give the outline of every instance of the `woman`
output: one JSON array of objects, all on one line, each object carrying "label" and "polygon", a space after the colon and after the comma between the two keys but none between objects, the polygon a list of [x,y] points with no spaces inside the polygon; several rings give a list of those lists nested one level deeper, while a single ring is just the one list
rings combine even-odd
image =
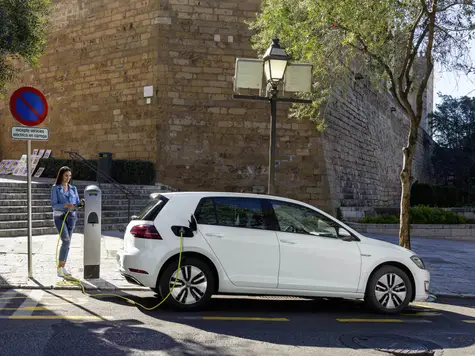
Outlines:
[{"label": "woman", "polygon": [[72,176],[71,169],[64,165],[59,171],[55,183],[52,188],[51,195],[51,202],[53,210],[53,216],[55,225],[59,234],[63,225],[63,221],[67,211],[69,211],[69,213],[64,224],[61,236],[62,244],[60,250],[57,269],[57,273],[59,277],[67,277],[72,275],[65,267],[70,247],[70,243],[77,220],[77,214],[75,209],[80,205],[84,205],[84,199],[80,200],[76,186],[69,184]]}]

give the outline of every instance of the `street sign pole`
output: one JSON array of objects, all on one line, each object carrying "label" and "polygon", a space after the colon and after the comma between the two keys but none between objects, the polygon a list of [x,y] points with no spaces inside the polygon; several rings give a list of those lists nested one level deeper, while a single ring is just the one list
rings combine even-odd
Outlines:
[{"label": "street sign pole", "polygon": [[27,212],[28,218],[28,243],[27,241],[28,249],[28,278],[32,279],[33,275],[32,270],[33,270],[32,265],[32,196],[31,192],[32,188],[31,187],[31,160],[30,156],[31,150],[31,140],[27,140],[27,182],[27,204],[28,214]]},{"label": "street sign pole", "polygon": [[40,125],[46,119],[48,112],[48,104],[46,98],[42,92],[35,88],[31,87],[21,87],[14,92],[10,98],[10,110],[13,116],[17,121],[26,126],[14,127],[11,128],[11,135],[13,140],[26,140],[27,160],[27,242],[28,264],[28,278],[32,280],[33,276],[32,249],[32,183],[31,140],[38,140],[43,141],[49,139],[49,129],[34,127]]}]

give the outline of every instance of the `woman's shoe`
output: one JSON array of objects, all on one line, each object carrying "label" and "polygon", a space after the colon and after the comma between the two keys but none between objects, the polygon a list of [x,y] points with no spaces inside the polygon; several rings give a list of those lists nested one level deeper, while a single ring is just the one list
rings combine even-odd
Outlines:
[{"label": "woman's shoe", "polygon": [[71,273],[64,267],[58,267],[57,271],[57,275],[60,277],[70,277],[71,275]]}]

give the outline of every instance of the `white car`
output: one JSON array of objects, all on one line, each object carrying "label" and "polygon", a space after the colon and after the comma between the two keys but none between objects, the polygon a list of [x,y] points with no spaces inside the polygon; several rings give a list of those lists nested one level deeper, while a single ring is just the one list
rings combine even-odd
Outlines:
[{"label": "white car", "polygon": [[[150,203],[129,224],[124,235],[124,247],[118,254],[118,263],[120,272],[129,282],[150,288],[162,297],[166,297],[175,283],[174,290],[166,302],[175,309],[199,310],[216,294],[293,296],[362,299],[375,311],[390,314],[400,313],[411,301],[423,301],[428,298],[430,275],[421,259],[413,252],[400,246],[365,237],[328,214],[310,205],[295,200],[267,195],[214,192],[176,192],[154,195]],[[176,283],[181,234],[183,234],[183,249],[181,267]]]}]

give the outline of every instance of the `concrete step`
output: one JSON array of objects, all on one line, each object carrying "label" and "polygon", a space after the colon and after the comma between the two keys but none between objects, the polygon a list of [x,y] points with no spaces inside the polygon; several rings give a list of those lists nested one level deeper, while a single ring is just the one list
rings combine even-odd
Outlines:
[{"label": "concrete step", "polygon": [[[0,229],[0,238],[11,237],[16,237],[27,236],[27,228],[22,228],[20,229]],[[59,235],[55,227],[42,227],[38,228],[32,228],[32,236],[47,235]],[[127,224],[102,224],[102,231],[120,231],[124,232]],[[82,225],[78,225],[74,232],[77,233],[83,233],[84,229]]]},{"label": "concrete step", "polygon": [[[6,213],[10,214],[21,213],[27,213],[27,207],[25,206],[6,206],[0,205],[0,213]],[[51,212],[52,210],[51,206],[47,205],[49,206],[33,206],[32,208],[32,212],[34,213],[47,212]]]},{"label": "concrete step", "polygon": [[[165,191],[178,191],[171,187],[161,184],[154,185],[118,185],[124,188],[132,191],[135,190],[144,190],[148,191],[152,190]],[[92,182],[88,184],[80,183],[73,183],[79,190],[84,190],[87,186],[91,185],[95,185],[100,187],[102,191],[115,190],[121,190],[117,186],[107,183],[103,183],[99,184],[95,182]],[[26,181],[22,182],[0,182],[0,189],[5,188],[22,188],[26,189],[27,183]],[[32,188],[51,189],[53,182],[52,180],[51,183],[42,183],[32,182]]]},{"label": "concrete step", "polygon": [[[128,199],[103,199],[102,204],[103,207],[117,207],[121,206],[127,208],[128,204]],[[3,200],[0,202],[1,206],[5,207],[14,206],[27,206],[27,199],[13,199],[11,200]],[[41,206],[51,206],[51,199],[32,199],[32,206],[40,207]],[[132,200],[131,198],[130,203],[130,207],[141,207],[145,206],[149,201],[144,199]]]},{"label": "concrete step", "polygon": [[[5,229],[18,229],[27,228],[28,224],[27,220],[21,220],[17,221],[0,221],[0,230]],[[125,217],[108,217],[102,219],[101,225],[127,224],[130,220]],[[52,219],[46,219],[42,220],[32,220],[32,227],[35,228],[50,227],[54,227],[54,223]],[[79,218],[76,225],[80,226],[84,224],[84,220]]]},{"label": "concrete step", "polygon": [[[27,192],[17,192],[15,193],[0,193],[0,201],[7,200],[27,200]],[[114,192],[114,193],[103,195],[102,198],[103,201],[122,199],[127,199],[125,194]],[[51,199],[51,192],[43,192],[39,191],[41,192],[32,193],[32,199],[37,200]],[[148,200],[150,199],[149,195],[139,195],[135,196],[130,196],[130,200]],[[82,198],[84,196],[81,194],[78,195]]]},{"label": "concrete step", "polygon": [[[27,221],[27,217],[28,219],[26,208],[22,212],[10,213],[0,213],[0,221]],[[127,210],[119,210],[117,211],[102,211],[102,218],[127,218]],[[53,218],[53,214],[51,210],[46,211],[48,212],[33,212],[32,215],[33,220],[50,220]],[[79,220],[84,218],[84,212],[80,211],[78,215]],[[131,211],[131,213],[138,213],[135,211]]]}]

